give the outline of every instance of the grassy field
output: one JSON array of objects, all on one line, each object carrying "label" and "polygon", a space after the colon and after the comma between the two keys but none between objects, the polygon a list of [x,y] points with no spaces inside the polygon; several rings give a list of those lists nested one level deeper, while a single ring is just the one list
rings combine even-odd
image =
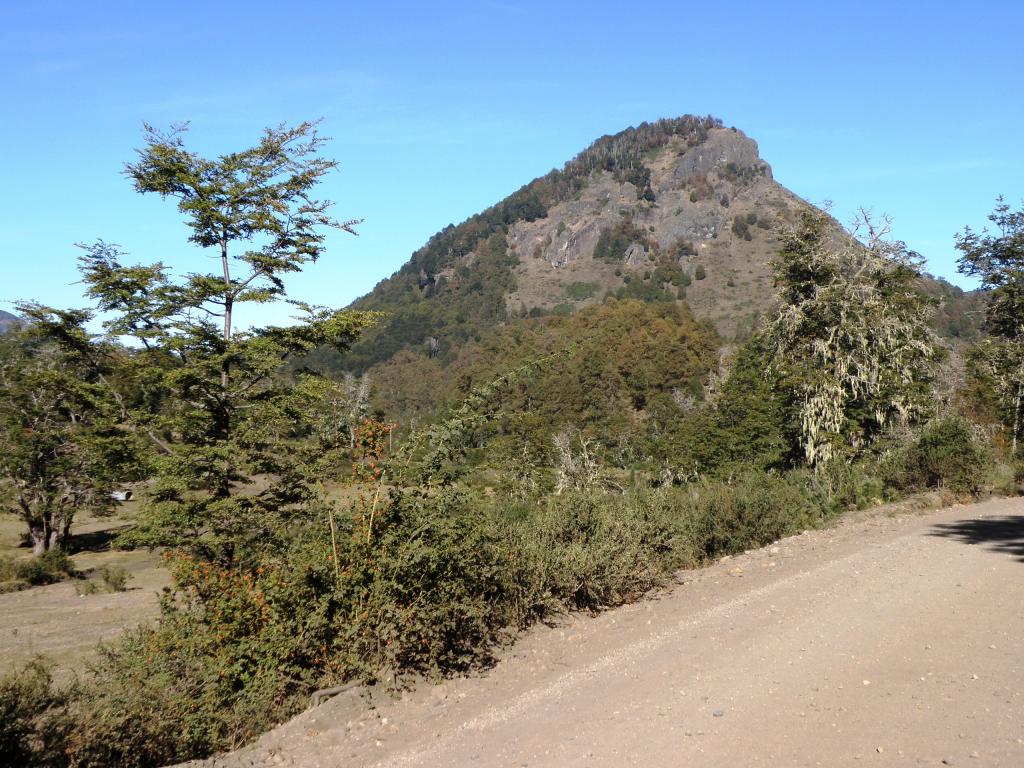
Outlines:
[{"label": "grassy field", "polygon": [[[169,583],[169,574],[162,568],[159,554],[146,551],[119,551],[111,548],[111,540],[118,530],[130,524],[137,504],[129,502],[122,505],[115,516],[98,519],[85,516],[75,523],[71,548],[74,565],[88,579],[96,583],[97,592],[81,595],[83,582],[75,580],[0,595],[0,673],[38,654],[45,654],[55,662],[58,674],[64,676],[83,669],[100,641],[112,639],[125,630],[157,615],[157,593]],[[30,549],[19,546],[24,526],[13,516],[0,517],[0,558],[30,558]],[[130,575],[124,592],[112,592],[105,589],[98,571],[104,566],[123,568]]]},{"label": "grassy field", "polygon": [[[54,661],[59,676],[67,676],[86,667],[99,642],[115,638],[126,629],[156,617],[158,612],[157,597],[161,589],[170,584],[170,574],[162,566],[161,555],[144,550],[120,551],[111,546],[112,539],[121,530],[130,526],[138,506],[137,500],[120,504],[115,516],[100,518],[84,516],[75,520],[71,550],[75,568],[98,587],[92,594],[82,594],[83,581],[73,580],[0,595],[0,674],[38,654],[44,654]],[[20,545],[25,525],[14,516],[0,516],[0,558],[20,560],[32,557],[29,548]],[[372,494],[373,488],[333,483],[326,489],[328,498],[342,511],[359,493]],[[113,593],[105,587],[99,573],[104,566],[123,568],[129,575],[126,591]]]}]

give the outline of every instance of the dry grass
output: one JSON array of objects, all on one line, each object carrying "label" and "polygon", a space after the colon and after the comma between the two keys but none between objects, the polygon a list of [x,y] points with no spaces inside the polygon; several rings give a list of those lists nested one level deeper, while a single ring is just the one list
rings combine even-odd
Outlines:
[{"label": "dry grass", "polygon": [[[157,592],[169,583],[169,574],[162,568],[159,554],[145,551],[119,551],[111,548],[110,541],[117,530],[129,525],[135,510],[135,502],[123,504],[115,516],[101,519],[85,517],[75,525],[72,547],[75,568],[100,586],[94,594],[80,594],[80,582],[66,582],[0,595],[0,613],[4,618],[0,631],[0,672],[22,663],[39,653],[47,655],[56,663],[59,676],[82,670],[95,651],[98,642],[115,638],[125,629],[155,617],[157,613]],[[13,517],[0,518],[0,557],[27,558],[31,556],[28,549],[19,546],[23,525]],[[103,587],[97,571],[104,566],[124,568],[130,576],[125,592],[108,592]]]},{"label": "dry grass", "polygon": [[[115,638],[128,628],[155,618],[158,613],[157,594],[170,583],[169,572],[163,568],[159,554],[146,551],[120,551],[112,548],[111,541],[118,531],[130,525],[136,513],[138,501],[121,504],[115,516],[102,518],[83,516],[73,527],[72,558],[74,566],[98,587],[93,594],[81,594],[82,582],[70,581],[0,595],[0,614],[4,619],[0,629],[0,673],[41,653],[52,658],[61,677],[83,669],[95,654],[97,643]],[[20,545],[24,526],[16,517],[0,516],[0,558],[26,559],[31,557],[30,550]],[[372,493],[372,488],[347,485],[332,485],[326,489],[328,498],[336,503],[337,514],[345,514],[349,504],[361,493]],[[105,566],[124,569],[130,576],[124,592],[111,592],[104,587],[99,571]]]}]

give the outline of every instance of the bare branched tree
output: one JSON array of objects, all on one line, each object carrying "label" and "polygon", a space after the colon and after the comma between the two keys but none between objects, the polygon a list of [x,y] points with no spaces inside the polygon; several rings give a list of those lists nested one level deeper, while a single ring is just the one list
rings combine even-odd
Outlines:
[{"label": "bare branched tree", "polygon": [[585,437],[580,430],[563,430],[553,437],[557,460],[557,472],[555,493],[560,494],[566,490],[583,490],[594,486],[601,474],[601,465],[594,451],[594,442],[591,438]]}]

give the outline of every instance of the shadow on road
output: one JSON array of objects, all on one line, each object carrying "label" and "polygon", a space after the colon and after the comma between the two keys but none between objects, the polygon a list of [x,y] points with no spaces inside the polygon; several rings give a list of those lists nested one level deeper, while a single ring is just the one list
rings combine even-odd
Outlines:
[{"label": "shadow on road", "polygon": [[988,517],[938,524],[932,527],[930,535],[955,539],[967,544],[975,544],[984,545],[989,550],[1010,554],[1016,557],[1019,561],[1024,562],[1024,515],[1012,515],[1010,516]]}]

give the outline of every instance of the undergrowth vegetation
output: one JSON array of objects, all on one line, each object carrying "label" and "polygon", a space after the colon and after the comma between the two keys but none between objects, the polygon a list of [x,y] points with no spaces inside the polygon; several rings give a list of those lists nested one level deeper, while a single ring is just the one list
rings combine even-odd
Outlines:
[{"label": "undergrowth vegetation", "polygon": [[152,766],[239,746],[303,708],[314,690],[356,679],[389,687],[484,667],[519,630],[572,610],[597,611],[627,603],[664,584],[673,572],[823,525],[842,511],[925,486],[965,490],[962,479],[984,475],[986,456],[955,422],[927,429],[893,453],[891,480],[880,485],[877,464],[839,465],[827,472],[766,473],[752,468],[727,480],[709,480],[623,492],[574,491],[518,502],[451,487],[390,491],[373,508],[367,498],[335,521],[333,543],[328,508],[294,528],[281,548],[253,560],[249,568],[227,568],[183,553],[168,555],[176,587],[164,595],[160,623],[134,631],[105,650],[88,675],[68,687],[54,686],[41,661],[3,679],[0,690],[18,695],[0,724],[0,741],[38,766]]},{"label": "undergrowth vegetation", "polygon": [[8,559],[0,560],[0,593],[13,591],[32,586],[43,586],[79,576],[67,552],[61,549],[51,549],[36,557],[19,561]]}]

